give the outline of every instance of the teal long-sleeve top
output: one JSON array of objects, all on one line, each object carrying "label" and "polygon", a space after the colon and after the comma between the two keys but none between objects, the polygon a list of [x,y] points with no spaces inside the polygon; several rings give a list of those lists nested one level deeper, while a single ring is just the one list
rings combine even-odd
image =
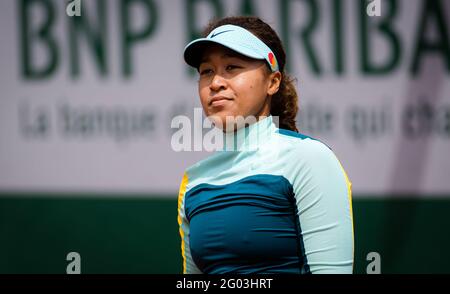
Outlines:
[{"label": "teal long-sleeve top", "polygon": [[178,200],[178,217],[184,273],[237,274],[271,273],[275,274],[292,273],[304,274],[311,273],[353,273],[354,247],[351,184],[341,164],[330,148],[321,142],[305,135],[277,128],[271,115],[249,126],[232,133],[224,133],[224,142],[233,142],[233,148],[220,151],[186,169],[181,182]]}]

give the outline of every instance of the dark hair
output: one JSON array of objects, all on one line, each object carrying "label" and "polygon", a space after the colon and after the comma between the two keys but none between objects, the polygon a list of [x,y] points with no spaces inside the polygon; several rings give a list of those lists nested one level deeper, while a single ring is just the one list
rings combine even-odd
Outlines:
[{"label": "dark hair", "polygon": [[293,83],[294,80],[285,73],[286,54],[280,39],[274,30],[266,23],[257,17],[251,16],[235,16],[212,20],[202,33],[205,38],[211,31],[220,26],[228,24],[236,25],[244,28],[251,32],[267,45],[274,53],[278,62],[280,71],[282,75],[280,86],[278,92],[272,96],[270,115],[279,117],[279,127],[297,132],[298,132],[296,125],[296,117],[298,110],[298,97],[297,92]]}]

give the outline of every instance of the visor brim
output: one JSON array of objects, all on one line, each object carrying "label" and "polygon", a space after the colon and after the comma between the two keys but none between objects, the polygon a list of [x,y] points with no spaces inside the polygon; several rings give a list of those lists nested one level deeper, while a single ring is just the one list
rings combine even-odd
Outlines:
[{"label": "visor brim", "polygon": [[193,41],[186,46],[184,52],[184,58],[187,64],[193,67],[198,69],[200,64],[203,53],[205,49],[213,44],[221,45],[238,53],[247,57],[260,60],[265,60],[264,56],[262,56],[253,49],[237,44],[230,42],[226,42],[222,40],[217,40],[202,38]]}]

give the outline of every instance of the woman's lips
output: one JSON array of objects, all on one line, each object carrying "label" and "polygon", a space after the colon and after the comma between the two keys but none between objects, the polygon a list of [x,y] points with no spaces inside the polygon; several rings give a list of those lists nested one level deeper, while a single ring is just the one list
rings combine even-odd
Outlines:
[{"label": "woman's lips", "polygon": [[213,106],[220,106],[226,104],[227,102],[232,100],[232,99],[225,97],[215,97],[210,101],[210,105]]},{"label": "woman's lips", "polygon": [[211,106],[215,107],[224,105],[230,101],[232,101],[227,99],[223,99],[221,100],[217,100],[212,102],[211,105]]}]

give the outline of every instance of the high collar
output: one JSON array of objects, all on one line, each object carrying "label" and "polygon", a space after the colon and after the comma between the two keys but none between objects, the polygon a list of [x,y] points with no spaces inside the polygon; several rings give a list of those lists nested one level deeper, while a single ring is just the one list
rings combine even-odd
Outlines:
[{"label": "high collar", "polygon": [[223,132],[223,151],[247,151],[256,150],[262,144],[269,141],[272,134],[276,128],[271,115],[269,115],[246,127],[243,127],[233,132]]}]

